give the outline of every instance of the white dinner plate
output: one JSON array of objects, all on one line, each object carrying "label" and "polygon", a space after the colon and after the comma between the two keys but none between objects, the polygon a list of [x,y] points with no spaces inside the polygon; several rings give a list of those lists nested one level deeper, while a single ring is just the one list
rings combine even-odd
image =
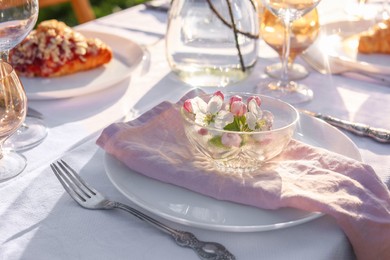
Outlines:
[{"label": "white dinner plate", "polygon": [[102,32],[83,30],[78,30],[84,35],[89,38],[99,38],[113,49],[113,59],[107,64],[98,68],[65,76],[52,78],[44,78],[38,77],[34,78],[20,77],[29,100],[38,100],[49,99],[68,98],[92,93],[106,89],[130,77],[132,71],[139,65],[142,60],[143,52],[140,46],[134,42],[126,38],[116,35]]},{"label": "white dinner plate", "polygon": [[323,25],[321,27],[321,32],[318,40],[315,44],[315,46],[327,55],[343,63],[350,68],[355,68],[369,72],[384,74],[390,74],[390,55],[382,54],[362,54],[358,52],[358,46],[359,38],[358,34],[370,28],[374,23],[373,21],[365,20],[361,20],[357,21],[340,21]]},{"label": "white dinner plate", "polygon": [[[104,159],[105,169],[109,178],[116,188],[129,199],[142,208],[165,219],[186,225],[213,230],[240,232],[248,232],[272,230],[300,224],[322,216],[322,214],[314,212],[308,212],[291,208],[285,208],[274,210],[267,210],[225,201],[222,201],[202,195],[180,187],[155,180],[133,171],[111,155],[106,153]],[[349,138],[337,129],[318,119],[302,114],[295,138],[309,144],[327,149],[361,161],[361,156],[357,148]]]}]

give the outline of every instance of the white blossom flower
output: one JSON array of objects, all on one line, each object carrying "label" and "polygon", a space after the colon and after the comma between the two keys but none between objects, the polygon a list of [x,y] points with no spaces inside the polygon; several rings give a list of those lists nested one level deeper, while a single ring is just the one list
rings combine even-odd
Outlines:
[{"label": "white blossom flower", "polygon": [[207,104],[202,98],[197,97],[191,100],[192,110],[195,115],[195,122],[202,125],[216,127],[214,128],[222,129],[229,123],[233,122],[234,118],[233,114],[226,110],[222,110],[224,99],[222,93],[216,92],[210,99]]},{"label": "white blossom flower", "polygon": [[248,111],[246,115],[246,121],[248,125],[249,129],[254,130],[258,129],[258,124],[260,120],[261,120],[263,116],[263,112],[258,103],[256,99],[252,99],[248,100]]},{"label": "white blossom flower", "polygon": [[228,103],[224,104],[224,94],[220,91],[216,91],[207,102],[199,97],[194,97],[196,98],[186,100],[183,105],[184,110],[195,115],[195,122],[200,125],[214,127],[218,129],[225,129],[225,127],[229,125],[227,129],[237,131],[257,131],[270,130],[273,123],[273,115],[268,111],[263,111],[260,107],[262,100],[257,96],[252,96],[247,99],[246,104],[241,97],[236,95],[231,97],[230,98]]}]

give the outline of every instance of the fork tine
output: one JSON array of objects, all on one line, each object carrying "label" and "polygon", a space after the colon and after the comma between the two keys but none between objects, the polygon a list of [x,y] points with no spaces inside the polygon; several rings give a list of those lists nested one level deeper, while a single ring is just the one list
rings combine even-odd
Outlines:
[{"label": "fork tine", "polygon": [[91,194],[95,196],[98,192],[84,181],[74,169],[68,165],[65,161],[61,160],[62,161],[57,161],[57,163],[71,180],[83,193],[89,197],[91,197]]},{"label": "fork tine", "polygon": [[77,202],[81,205],[82,205],[82,203],[86,201],[78,192],[76,192],[75,188],[69,180],[64,177],[60,169],[53,163],[49,165],[61,184],[70,196]]}]

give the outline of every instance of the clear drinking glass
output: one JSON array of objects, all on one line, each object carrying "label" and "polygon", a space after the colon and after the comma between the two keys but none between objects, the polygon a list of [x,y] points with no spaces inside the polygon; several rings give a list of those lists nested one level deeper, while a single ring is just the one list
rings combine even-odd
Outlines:
[{"label": "clear drinking glass", "polygon": [[273,14],[281,19],[284,29],[284,41],[282,53],[282,67],[283,67],[281,76],[279,80],[273,80],[270,82],[261,82],[256,88],[263,94],[278,98],[291,104],[295,104],[310,101],[313,97],[313,93],[311,89],[304,85],[291,81],[288,77],[288,57],[290,56],[291,46],[291,31],[293,22],[299,19],[317,6],[320,0],[263,0],[263,5]]},{"label": "clear drinking glass", "polygon": [[[309,47],[317,38],[320,29],[318,13],[316,8],[311,11],[299,19],[295,20],[292,24],[292,29],[290,37],[290,53],[288,59],[288,78],[291,80],[298,80],[307,77],[309,73],[304,66],[294,63],[296,57]],[[266,8],[259,16],[260,22],[260,33],[263,40],[278,53],[280,57],[282,56],[284,37],[284,28],[283,24],[279,18],[273,14]],[[282,72],[282,63],[278,62],[270,65],[265,68],[266,74],[274,78],[280,79]]]},{"label": "clear drinking glass", "polygon": [[7,59],[9,50],[13,48],[23,40],[33,28],[35,24],[38,17],[38,0],[8,0],[6,1],[1,1],[0,10],[0,49],[3,56],[4,54]]},{"label": "clear drinking glass", "polygon": [[[0,8],[0,58],[5,61],[8,61],[9,52],[26,37],[33,28],[37,20],[39,11],[38,0],[9,0],[5,1],[1,1]],[[47,129],[41,119],[32,117],[27,117],[25,121],[19,129],[9,138],[4,145],[15,150],[23,150],[28,149],[40,143],[47,135]]]},{"label": "clear drinking glass", "polygon": [[369,1],[365,0],[349,0],[346,5],[345,8],[345,12],[349,15],[354,16],[358,18],[365,18],[367,10],[366,3]]},{"label": "clear drinking glass", "polygon": [[27,99],[22,85],[17,75],[10,64],[0,60],[0,182],[3,182],[16,176],[22,172],[26,165],[26,159],[21,155],[10,150],[4,150],[3,145],[6,138],[13,134],[21,125],[25,119],[27,106]]},{"label": "clear drinking glass", "polygon": [[382,0],[382,3],[380,8],[376,16],[376,20],[379,21],[386,20],[390,19],[390,11],[388,10],[389,6],[389,0]]},{"label": "clear drinking glass", "polygon": [[256,5],[253,0],[174,0],[170,8],[166,38],[166,53],[168,62],[173,72],[183,81],[193,86],[202,87],[223,87],[237,82],[247,77],[256,64],[258,51],[258,23]]},{"label": "clear drinking glass", "polygon": [[384,9],[387,4],[388,0],[348,0],[344,8],[345,12],[349,15],[354,19],[358,19],[371,20],[375,23],[385,19],[389,19],[389,12]]}]

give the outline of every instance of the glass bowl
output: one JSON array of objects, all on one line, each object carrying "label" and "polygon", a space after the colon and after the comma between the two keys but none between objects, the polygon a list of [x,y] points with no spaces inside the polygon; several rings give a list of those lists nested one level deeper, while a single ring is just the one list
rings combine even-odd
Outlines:
[{"label": "glass bowl", "polygon": [[[271,112],[273,116],[273,121],[271,130],[246,132],[248,131],[232,131],[220,129],[210,126],[205,126],[195,121],[195,116],[182,107],[181,112],[184,124],[185,133],[191,144],[195,146],[198,150],[214,162],[216,167],[223,172],[233,172],[237,173],[250,172],[260,168],[262,164],[281,153],[286,147],[290,141],[294,133],[299,117],[298,111],[291,105],[278,99],[272,98],[267,96],[248,93],[223,93],[224,97],[225,103],[233,96],[238,95],[242,97],[244,104],[249,97],[255,96],[260,97],[262,110],[267,110]],[[207,103],[214,94],[207,94],[199,96]],[[224,137],[234,141],[226,145],[221,142]]]}]

